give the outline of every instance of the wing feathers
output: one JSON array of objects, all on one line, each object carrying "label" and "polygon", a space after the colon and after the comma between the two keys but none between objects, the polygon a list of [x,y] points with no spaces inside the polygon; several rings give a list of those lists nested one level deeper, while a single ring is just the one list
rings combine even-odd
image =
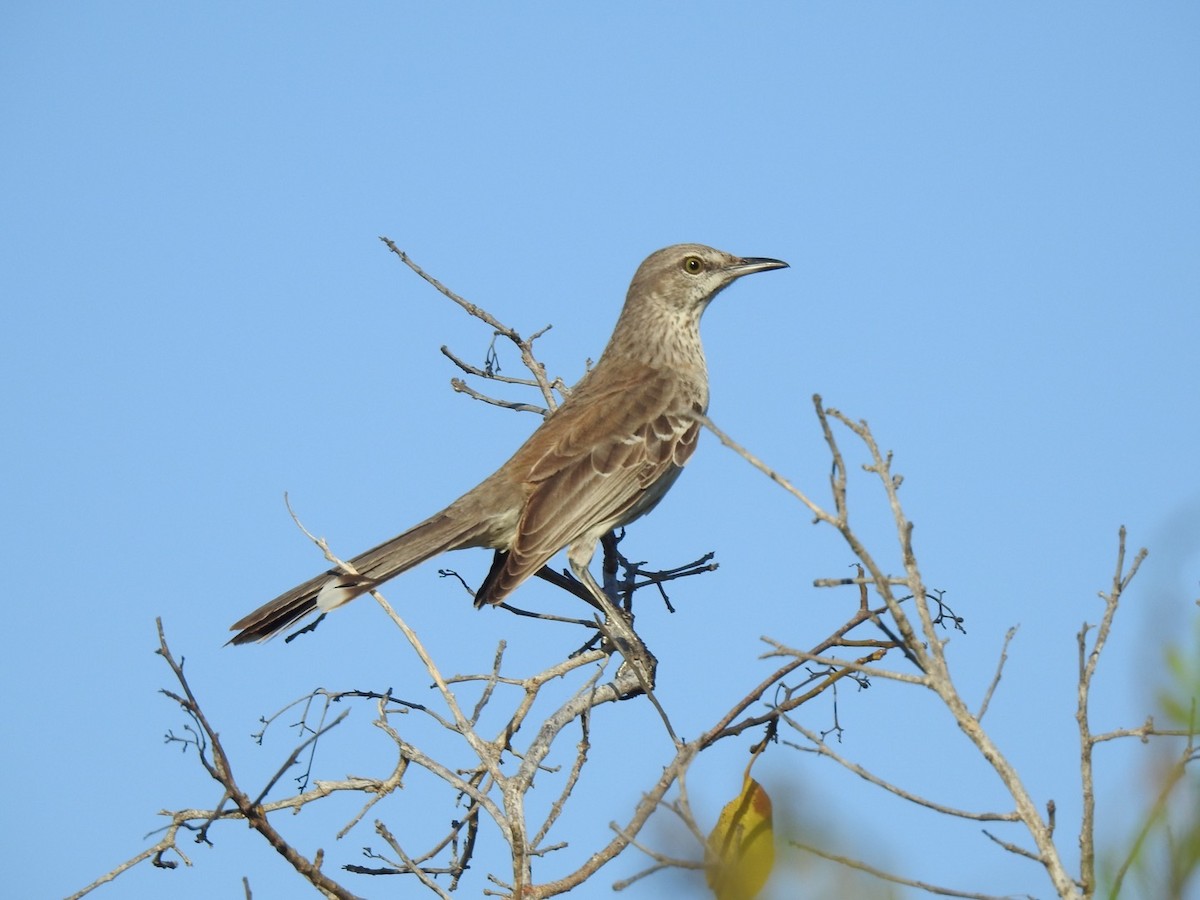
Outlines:
[{"label": "wing feathers", "polygon": [[561,548],[583,540],[594,540],[609,529],[630,522],[651,509],[671,485],[694,450],[700,433],[695,413],[703,411],[705,398],[701,392],[680,391],[678,374],[631,366],[630,377],[589,397],[572,411],[566,406],[557,414],[569,413],[561,428],[553,430],[554,439],[530,448],[528,463],[515,457],[508,465],[526,464],[524,476],[529,492],[509,554],[492,569],[476,596],[477,605],[498,602],[541,567]]}]

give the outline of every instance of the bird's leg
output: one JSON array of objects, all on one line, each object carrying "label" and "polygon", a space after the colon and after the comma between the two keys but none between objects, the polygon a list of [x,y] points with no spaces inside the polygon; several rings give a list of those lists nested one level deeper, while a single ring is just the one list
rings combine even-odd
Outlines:
[{"label": "bird's leg", "polygon": [[[603,550],[602,559],[602,582],[605,593],[615,600],[619,596],[617,575],[619,563],[621,559],[617,546],[619,539],[615,531],[610,531],[601,537],[600,543]],[[632,614],[632,599],[631,594],[627,599],[625,606]]]},{"label": "bird's leg", "polygon": [[591,553],[585,559],[572,548],[568,553],[568,559],[574,574],[594,598],[604,614],[604,621],[601,625],[601,629],[609,643],[621,654],[637,676],[642,692],[649,693],[653,691],[657,660],[632,628],[632,613],[624,613],[595,580],[588,567]]}]

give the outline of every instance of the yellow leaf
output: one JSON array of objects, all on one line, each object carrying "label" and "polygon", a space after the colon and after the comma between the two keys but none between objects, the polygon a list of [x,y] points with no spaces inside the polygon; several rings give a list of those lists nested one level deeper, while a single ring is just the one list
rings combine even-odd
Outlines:
[{"label": "yellow leaf", "polygon": [[714,828],[709,836],[706,857],[706,881],[718,900],[752,900],[766,883],[774,864],[774,842],[771,801],[769,796],[747,771],[740,794],[724,807]]}]

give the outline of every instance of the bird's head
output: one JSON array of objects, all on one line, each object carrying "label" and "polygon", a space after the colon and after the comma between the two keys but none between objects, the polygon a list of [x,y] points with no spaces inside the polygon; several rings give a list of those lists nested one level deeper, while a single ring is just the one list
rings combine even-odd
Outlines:
[{"label": "bird's head", "polygon": [[698,315],[721,290],[742,276],[758,272],[787,267],[787,263],[777,259],[754,257],[743,258],[700,244],[687,243],[670,246],[651,254],[639,267],[631,284],[627,302],[639,296],[653,297],[656,303],[664,304],[677,313]]}]

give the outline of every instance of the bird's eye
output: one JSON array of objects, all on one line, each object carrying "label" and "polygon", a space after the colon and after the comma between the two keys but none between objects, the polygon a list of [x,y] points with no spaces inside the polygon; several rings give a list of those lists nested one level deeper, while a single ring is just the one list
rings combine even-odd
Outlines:
[{"label": "bird's eye", "polygon": [[704,267],[703,261],[700,257],[693,255],[689,255],[683,261],[683,269],[687,274],[696,275],[703,271]]}]

